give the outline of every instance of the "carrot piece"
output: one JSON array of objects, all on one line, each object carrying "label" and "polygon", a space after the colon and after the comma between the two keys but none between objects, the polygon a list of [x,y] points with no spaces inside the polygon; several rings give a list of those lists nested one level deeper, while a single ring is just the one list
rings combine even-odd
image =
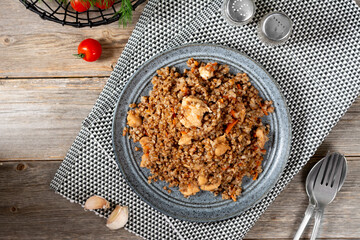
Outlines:
[{"label": "carrot piece", "polygon": [[233,195],[231,195],[232,200],[235,202],[237,201],[236,197]]},{"label": "carrot piece", "polygon": [[181,131],[182,136],[183,135],[186,135],[187,134],[186,131]]},{"label": "carrot piece", "polygon": [[183,91],[186,96],[188,93],[188,89],[186,88],[182,89],[181,88],[182,93]]},{"label": "carrot piece", "polygon": [[149,149],[150,151],[150,146],[149,148],[146,144],[144,147],[143,145],[143,150],[144,152],[148,152]]},{"label": "carrot piece", "polygon": [[235,116],[236,112],[234,110],[230,110],[232,111],[230,112],[233,117],[236,118]]},{"label": "carrot piece", "polygon": [[256,180],[258,176],[258,174],[257,172],[253,178],[253,180]]},{"label": "carrot piece", "polygon": [[264,114],[267,115],[268,115],[268,113],[265,109],[261,108]]},{"label": "carrot piece", "polygon": [[222,103],[224,103],[224,99],[223,101],[222,97],[219,101]]},{"label": "carrot piece", "polygon": [[173,125],[176,125],[176,119],[173,119]]},{"label": "carrot piece", "polygon": [[171,110],[174,114],[174,109],[175,108],[171,107]]},{"label": "carrot piece", "polygon": [[195,72],[195,68],[191,68],[191,72],[194,73]]},{"label": "carrot piece", "polygon": [[240,84],[237,84],[237,88],[241,90],[242,90],[242,88]]},{"label": "carrot piece", "polygon": [[231,130],[236,124],[239,120],[234,120],[233,122],[228,124],[226,129],[225,132],[227,135]]}]

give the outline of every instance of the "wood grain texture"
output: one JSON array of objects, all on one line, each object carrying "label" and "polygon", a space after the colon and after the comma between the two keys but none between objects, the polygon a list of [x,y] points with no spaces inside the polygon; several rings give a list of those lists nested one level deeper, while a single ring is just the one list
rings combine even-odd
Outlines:
[{"label": "wood grain texture", "polygon": [[[37,161],[23,162],[3,162],[0,166],[0,229],[0,239],[5,239],[9,236],[20,239],[140,239],[124,230],[116,231],[109,231],[105,226],[105,219],[98,217],[92,213],[86,212],[77,204],[72,204],[62,197],[53,193],[49,188],[49,184],[55,172],[59,166],[59,162],[55,161],[41,162]],[[306,175],[316,161],[311,161],[294,179],[269,208],[250,231],[246,237],[250,239],[287,239],[292,237],[301,221],[308,201],[304,186]],[[360,171],[360,157],[348,157],[349,171],[345,184],[333,203],[326,208],[320,238],[356,238],[360,236],[360,209],[358,205],[360,201],[360,179],[358,175]],[[305,233],[305,237],[309,237],[311,228]]]},{"label": "wood grain texture", "polygon": [[56,194],[49,188],[49,184],[57,169],[60,163],[47,161],[49,162],[23,162],[0,163],[0,239],[107,239],[111,238],[135,240],[140,239],[124,229],[117,231],[109,231],[105,225],[106,220],[97,216],[90,212],[86,212],[77,204],[72,204],[61,196]]},{"label": "wood grain texture", "polygon": [[1,135],[0,144],[0,160],[19,159],[25,159],[29,160],[40,159],[63,159],[67,151],[71,145],[79,131],[83,120],[90,112],[107,79],[108,78],[71,78],[67,79],[59,78],[51,79],[26,79],[8,80],[0,79],[0,131]]},{"label": "wood grain texture", "polygon": [[[0,79],[0,131],[2,138],[0,141],[0,161],[9,160],[19,160],[23,159],[32,160],[62,160],[72,143],[80,128],[81,123],[89,113],[103,87],[106,82],[107,78],[48,78],[44,79]],[[342,152],[349,156],[360,156],[360,99],[358,99],[331,132],[319,149],[316,155],[323,155],[329,150]]]},{"label": "wood grain texture", "polygon": [[340,120],[336,126],[331,130],[329,134],[325,139],[315,154],[315,156],[322,156],[326,155],[327,151],[335,151],[340,152],[348,156],[360,156],[360,98],[358,97],[357,99]]},{"label": "wood grain texture", "polygon": [[[254,226],[245,237],[257,239],[262,237],[271,238],[290,238],[294,236],[301,222],[308,204],[308,199],[305,188],[306,177],[310,170],[320,158],[313,157],[305,167],[299,172],[285,189],[269,207],[265,213],[260,218]],[[357,207],[360,202],[360,194],[358,190],[360,186],[360,179],[359,174],[360,168],[359,157],[347,157],[348,163],[348,174],[345,183],[333,202],[325,208],[324,219],[323,219],[319,237],[327,239],[334,239],[352,238],[359,239],[360,235],[360,209]],[[305,238],[310,238],[313,225],[313,219],[312,219],[303,236]]]},{"label": "wood grain texture", "polygon": [[360,0],[355,0],[355,2],[360,8]]},{"label": "wood grain texture", "polygon": [[[110,231],[105,227],[106,220],[98,217],[90,212],[84,212],[78,204],[72,204],[49,189],[49,184],[80,128],[82,120],[87,116],[94,104],[124,47],[145,5],[139,6],[134,15],[134,23],[124,30],[115,23],[105,26],[79,29],[42,20],[35,14],[29,11],[17,0],[1,0],[5,7],[0,8],[0,239],[106,239],[139,240],[140,238],[124,230]],[[349,165],[349,174],[343,188],[335,200],[326,210],[320,239],[360,239],[360,211],[358,207],[360,200],[360,97],[330,133],[316,153],[315,156],[323,156],[327,150],[338,151],[348,155]],[[308,201],[304,186],[306,175],[319,157],[314,157],[305,168],[301,171],[268,209],[246,236],[246,239],[265,239],[290,240],[294,234],[302,219]],[[90,64],[71,55],[76,52],[78,45],[84,38],[97,38],[103,46],[103,54],[99,61]],[[310,235],[311,225],[304,234],[307,239]]]},{"label": "wood grain texture", "polygon": [[[5,7],[0,9],[0,53],[2,61],[0,61],[0,78],[28,77],[73,76],[109,76],[129,38],[140,15],[145,5],[139,6],[134,13],[133,22],[126,28],[120,27],[117,22],[107,25],[91,28],[76,28],[42,20],[39,16],[26,9],[19,1],[13,0],[1,0]],[[75,57],[71,54],[77,53],[77,48],[79,43],[86,38],[96,38],[102,45],[103,50],[101,58],[95,62],[89,63]]]}]

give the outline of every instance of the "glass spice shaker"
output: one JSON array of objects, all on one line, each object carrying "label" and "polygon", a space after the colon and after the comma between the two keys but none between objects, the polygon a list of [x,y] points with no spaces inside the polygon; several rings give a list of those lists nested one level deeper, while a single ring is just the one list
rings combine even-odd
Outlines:
[{"label": "glass spice shaker", "polygon": [[261,41],[268,45],[274,45],[272,46],[284,44],[291,36],[293,23],[289,17],[283,13],[279,12],[271,12],[264,16],[258,25],[258,35]]}]

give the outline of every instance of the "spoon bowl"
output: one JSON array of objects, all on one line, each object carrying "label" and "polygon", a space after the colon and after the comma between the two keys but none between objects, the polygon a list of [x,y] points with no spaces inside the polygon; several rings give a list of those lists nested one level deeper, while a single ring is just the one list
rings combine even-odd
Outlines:
[{"label": "spoon bowl", "polygon": [[327,205],[333,201],[341,185],[344,180],[346,173],[346,171],[344,175],[343,173],[346,166],[346,160],[344,156],[338,153],[332,153],[324,159],[318,172],[313,186],[312,195],[316,202],[317,210],[315,213],[315,222],[313,230],[311,237],[311,240],[315,240],[318,233],[321,221],[324,213],[324,209]]},{"label": "spoon bowl", "polygon": [[[329,152],[326,156],[316,163],[310,171],[306,179],[306,191],[309,198],[309,204],[306,210],[305,215],[301,224],[296,234],[295,235],[294,240],[298,240],[301,236],[305,229],[309,221],[312,216],[316,206],[316,199],[315,199],[313,194],[315,181],[319,172],[320,169],[325,159],[329,158],[331,154]],[[340,190],[344,183],[347,171],[347,166],[346,161],[345,161],[342,169],[340,183],[339,183],[337,191],[341,191]]]}]

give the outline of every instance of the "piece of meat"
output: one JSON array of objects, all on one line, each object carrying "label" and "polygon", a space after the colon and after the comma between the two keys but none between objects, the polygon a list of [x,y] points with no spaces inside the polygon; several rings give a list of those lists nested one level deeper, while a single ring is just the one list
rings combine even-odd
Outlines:
[{"label": "piece of meat", "polygon": [[235,92],[232,90],[231,90],[227,92],[227,96],[230,98],[236,98],[237,97]]},{"label": "piece of meat", "polygon": [[148,152],[150,148],[149,143],[150,145],[150,138],[148,137],[142,137],[139,142],[140,142],[141,146],[142,146],[143,150],[144,153],[148,153]]},{"label": "piece of meat", "polygon": [[199,189],[198,185],[195,183],[191,183],[186,186],[183,186],[179,188],[179,190],[185,197],[189,196],[194,195],[201,190]]},{"label": "piece of meat", "polygon": [[201,186],[206,184],[208,180],[205,176],[201,175],[198,177],[198,184]]},{"label": "piece of meat", "polygon": [[237,119],[238,119],[240,124],[243,123],[243,122],[245,118],[246,113],[246,109],[245,105],[241,102],[236,105],[236,110],[235,108],[233,116]]},{"label": "piece of meat", "polygon": [[147,166],[149,162],[149,154],[146,153],[145,155],[144,153],[141,159],[140,167],[144,167],[143,168]]},{"label": "piece of meat", "polygon": [[239,119],[239,123],[243,123],[243,122],[245,118],[246,113],[246,109],[243,103],[240,104]]},{"label": "piece of meat", "polygon": [[204,185],[208,182],[208,179],[204,172],[204,169],[201,169],[199,173],[198,180],[197,178],[198,182],[198,183],[200,187]]},{"label": "piece of meat", "polygon": [[195,164],[193,168],[195,170],[200,170],[205,167],[204,166],[203,164]]},{"label": "piece of meat", "polygon": [[224,154],[225,154],[226,151],[232,149],[226,144],[222,143],[218,145],[217,146],[215,149],[215,154],[216,156],[220,156]]},{"label": "piece of meat", "polygon": [[208,185],[203,185],[199,188],[201,188],[201,190],[208,191],[212,191],[218,188],[221,184],[221,178],[219,178],[216,182]]},{"label": "piece of meat", "polygon": [[202,122],[203,116],[206,112],[211,112],[210,108],[201,100],[195,97],[191,96],[183,98],[181,106],[184,118],[183,118],[179,121],[187,128],[196,127],[200,127],[202,126]]},{"label": "piece of meat", "polygon": [[208,63],[207,65],[199,68],[199,72],[201,77],[206,80],[207,80],[213,77],[214,75],[215,70],[216,70],[215,66],[218,64],[214,63]]},{"label": "piece of meat", "polygon": [[256,102],[254,98],[251,98],[250,101],[249,105],[252,110],[258,109],[259,107],[259,106]]},{"label": "piece of meat", "polygon": [[214,148],[215,154],[216,156],[220,156],[224,154],[226,151],[231,149],[231,148],[226,140],[226,136],[224,133],[224,135],[215,139],[212,143],[212,144]]},{"label": "piece of meat", "polygon": [[260,127],[256,130],[255,134],[257,138],[257,143],[260,148],[263,149],[266,141],[266,137],[264,131],[264,129]]},{"label": "piece of meat", "polygon": [[185,134],[183,135],[182,136],[178,142],[178,145],[189,145],[193,142],[191,140],[193,139],[187,134]]},{"label": "piece of meat", "polygon": [[147,146],[150,142],[150,138],[148,137],[142,137],[139,142],[142,146],[143,148],[146,144]]},{"label": "piece of meat", "polygon": [[141,117],[134,112],[135,111],[129,111],[128,113],[127,120],[127,124],[131,127],[138,127],[142,125],[142,121]]}]

